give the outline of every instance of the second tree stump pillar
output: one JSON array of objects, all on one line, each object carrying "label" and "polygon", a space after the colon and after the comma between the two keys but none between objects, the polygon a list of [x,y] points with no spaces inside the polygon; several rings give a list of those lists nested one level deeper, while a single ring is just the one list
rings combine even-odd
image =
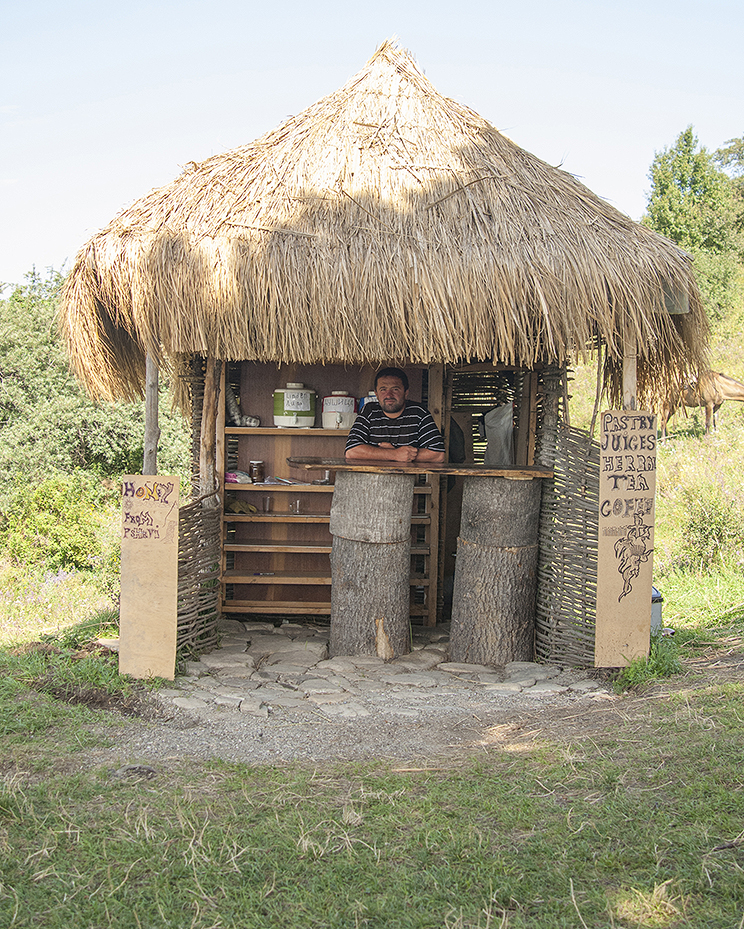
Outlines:
[{"label": "second tree stump pillar", "polygon": [[541,490],[541,480],[513,480],[501,477],[467,477],[464,482],[460,534],[458,539],[450,640],[450,657],[452,661],[498,666],[514,660],[533,660],[537,577],[538,536]]},{"label": "second tree stump pillar", "polygon": [[330,655],[376,655],[386,661],[410,652],[410,553],[414,474],[337,471],[330,520],[330,531],[333,536],[331,559],[331,610]]}]

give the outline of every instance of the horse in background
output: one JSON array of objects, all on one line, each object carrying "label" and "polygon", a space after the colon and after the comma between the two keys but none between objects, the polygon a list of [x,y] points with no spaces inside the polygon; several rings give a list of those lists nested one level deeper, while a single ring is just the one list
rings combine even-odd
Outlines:
[{"label": "horse in background", "polygon": [[669,398],[664,404],[660,413],[661,433],[662,439],[666,439],[666,429],[668,421],[681,406],[692,408],[705,408],[705,434],[716,428],[716,415],[723,402],[727,400],[736,400],[744,402],[744,383],[722,373],[708,370],[701,375],[697,382],[691,383],[680,390],[676,397]]}]

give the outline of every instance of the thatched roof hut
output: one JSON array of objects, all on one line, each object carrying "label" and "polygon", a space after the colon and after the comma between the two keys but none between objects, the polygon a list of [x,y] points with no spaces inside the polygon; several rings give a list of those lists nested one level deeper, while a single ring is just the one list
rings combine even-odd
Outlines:
[{"label": "thatched roof hut", "polygon": [[606,346],[610,388],[618,396],[625,333],[635,336],[638,348],[638,390],[648,396],[699,367],[704,349],[705,321],[688,254],[605,203],[569,174],[525,152],[472,110],[440,95],[404,50],[387,41],[347,84],[249,145],[187,166],[179,178],[133,203],[82,248],[66,283],[61,318],[74,367],[92,395],[131,398],[142,393],[146,352],[165,364],[192,352],[216,358],[311,364],[333,362],[360,364],[394,359],[414,363],[491,361],[528,367],[541,360],[559,364],[601,340]]}]

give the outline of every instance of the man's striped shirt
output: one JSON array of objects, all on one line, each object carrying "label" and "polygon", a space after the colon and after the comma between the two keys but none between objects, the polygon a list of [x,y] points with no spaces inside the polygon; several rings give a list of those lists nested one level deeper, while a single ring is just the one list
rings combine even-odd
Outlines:
[{"label": "man's striped shirt", "polygon": [[377,445],[388,443],[395,447],[410,446],[444,452],[444,440],[429,411],[421,404],[407,400],[403,410],[397,418],[388,417],[377,402],[368,402],[356,419],[350,431],[346,446],[346,451],[358,445]]}]

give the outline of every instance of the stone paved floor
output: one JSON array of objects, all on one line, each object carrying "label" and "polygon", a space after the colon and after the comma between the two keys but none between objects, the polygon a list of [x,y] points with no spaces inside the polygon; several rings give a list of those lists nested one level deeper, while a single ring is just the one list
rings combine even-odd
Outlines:
[{"label": "stone paved floor", "polygon": [[574,699],[607,696],[607,690],[583,672],[530,662],[510,662],[503,669],[448,661],[448,629],[444,626],[432,628],[414,627],[412,653],[387,663],[375,657],[328,657],[329,628],[318,625],[287,622],[276,628],[272,624],[222,619],[220,627],[222,635],[220,647],[196,660],[186,662],[185,673],[177,677],[172,687],[159,691],[160,700],[199,716],[218,708],[265,719],[274,714],[302,717],[311,714],[332,718],[358,719],[373,714],[383,706],[385,713],[414,719],[440,703],[451,705],[453,698],[476,697],[481,704],[503,707],[508,700],[524,705],[526,701],[545,700],[563,695]]}]

